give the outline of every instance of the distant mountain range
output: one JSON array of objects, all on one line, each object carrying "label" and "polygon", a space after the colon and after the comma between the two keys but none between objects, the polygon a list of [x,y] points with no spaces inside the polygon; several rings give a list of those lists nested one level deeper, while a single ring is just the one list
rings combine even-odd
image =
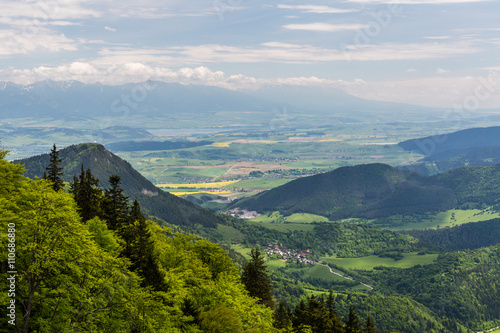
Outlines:
[{"label": "distant mountain range", "polygon": [[408,214],[447,210],[454,208],[477,208],[483,205],[494,205],[500,203],[500,165],[475,167],[463,167],[431,177],[426,177],[410,171],[397,169],[385,164],[368,164],[339,168],[333,171],[299,179],[249,198],[242,199],[233,203],[231,207],[237,207],[264,212],[278,211],[285,215],[296,213],[310,213],[329,217],[331,219],[358,217],[372,218],[385,217],[398,214]]},{"label": "distant mountain range", "polygon": [[334,88],[284,86],[266,86],[254,91],[234,91],[216,87],[149,81],[141,83],[111,86],[98,84],[86,84],[76,81],[53,81],[47,80],[28,85],[20,85],[7,82],[0,82],[0,119],[34,117],[39,118],[55,118],[69,121],[96,118],[109,114],[114,115],[126,112],[130,116],[173,116],[180,112],[198,114],[221,111],[262,111],[271,112],[286,107],[290,110],[300,111],[322,115],[339,115],[349,120],[349,115],[354,116],[369,113],[375,118],[397,113],[400,120],[409,114],[435,118],[435,109],[395,103],[370,101],[356,97]]}]

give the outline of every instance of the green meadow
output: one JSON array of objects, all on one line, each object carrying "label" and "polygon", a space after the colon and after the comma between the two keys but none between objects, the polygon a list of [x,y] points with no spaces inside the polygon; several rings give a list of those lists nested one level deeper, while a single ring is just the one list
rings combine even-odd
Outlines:
[{"label": "green meadow", "polygon": [[403,259],[397,261],[391,258],[382,258],[375,255],[357,258],[347,258],[325,257],[321,257],[321,261],[349,269],[366,270],[371,270],[375,267],[382,266],[400,268],[409,268],[418,265],[424,265],[429,264],[436,260],[439,254],[433,254],[419,255],[416,253],[405,253]]}]

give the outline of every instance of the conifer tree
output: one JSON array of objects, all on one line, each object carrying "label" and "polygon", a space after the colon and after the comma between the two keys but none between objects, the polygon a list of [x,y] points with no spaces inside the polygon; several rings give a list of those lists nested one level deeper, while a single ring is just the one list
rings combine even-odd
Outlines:
[{"label": "conifer tree", "polygon": [[251,260],[243,266],[242,281],[251,296],[260,299],[259,303],[267,306],[272,309],[274,309],[274,303],[272,291],[272,283],[267,271],[267,267],[264,263],[264,259],[260,252],[257,249],[251,248]]},{"label": "conifer tree", "polygon": [[132,263],[131,270],[143,277],[142,286],[150,286],[157,291],[161,291],[165,289],[164,280],[164,276],[159,267],[159,262],[157,253],[155,252],[154,243],[151,232],[146,219],[142,213],[140,205],[138,201],[134,200],[128,219],[131,223],[123,227],[120,231],[122,237],[126,243],[122,255],[130,259]]},{"label": "conifer tree", "polygon": [[280,300],[277,307],[276,308],[274,314],[274,327],[281,331],[282,332],[286,332],[290,331],[291,327],[291,314],[290,310],[285,304],[283,300]]},{"label": "conifer tree", "polygon": [[349,308],[349,312],[348,317],[346,322],[345,333],[361,333],[361,327],[357,313],[356,313],[352,307],[351,305]]},{"label": "conifer tree", "polygon": [[128,202],[128,197],[123,194],[123,190],[120,186],[121,180],[118,175],[111,175],[109,178],[110,188],[105,191],[103,206],[103,216],[111,230],[115,230],[120,233],[124,227],[130,223],[129,218]]},{"label": "conifer tree", "polygon": [[301,299],[299,303],[296,305],[293,316],[292,320],[293,326],[294,328],[298,329],[308,324],[308,314],[307,307],[303,299]]},{"label": "conifer tree", "polygon": [[370,315],[368,315],[366,319],[366,321],[364,331],[366,333],[376,333],[377,331],[375,325],[375,324],[372,319]]},{"label": "conifer tree", "polygon": [[52,187],[55,191],[59,191],[59,190],[64,188],[64,183],[62,178],[63,174],[63,169],[60,165],[62,161],[59,157],[59,150],[58,152],[55,144],[54,144],[50,154],[50,164],[48,165],[44,174],[44,178],[52,182],[53,183]]},{"label": "conifer tree", "polygon": [[328,314],[329,320],[327,326],[327,331],[329,332],[340,333],[344,332],[344,328],[340,318],[337,314],[336,308],[335,305],[335,300],[332,289],[330,291],[325,303]]},{"label": "conifer tree", "polygon": [[81,166],[81,172],[79,177],[75,176],[70,188],[70,192],[73,196],[74,199],[77,204],[79,212],[83,222],[85,222],[97,216],[101,216],[102,195],[102,191],[98,188],[99,180],[92,175],[90,169],[84,170],[83,163]]}]

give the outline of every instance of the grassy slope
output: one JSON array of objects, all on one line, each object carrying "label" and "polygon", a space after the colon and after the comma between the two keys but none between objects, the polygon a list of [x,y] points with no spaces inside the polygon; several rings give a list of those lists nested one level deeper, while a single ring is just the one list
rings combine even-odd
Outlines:
[{"label": "grassy slope", "polygon": [[335,265],[349,269],[370,270],[375,267],[380,266],[402,268],[409,268],[418,265],[424,265],[429,264],[436,260],[439,254],[418,255],[415,253],[405,253],[403,259],[397,261],[391,258],[384,258],[374,255],[358,258],[345,258],[325,257],[321,257],[321,260],[327,263],[335,264]]}]

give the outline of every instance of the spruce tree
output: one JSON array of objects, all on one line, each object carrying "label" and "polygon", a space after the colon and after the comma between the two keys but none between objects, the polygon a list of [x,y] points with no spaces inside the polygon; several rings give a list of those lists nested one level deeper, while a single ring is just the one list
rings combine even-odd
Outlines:
[{"label": "spruce tree", "polygon": [[109,178],[110,188],[105,191],[103,206],[103,216],[108,225],[109,229],[118,231],[119,233],[130,223],[129,218],[128,197],[123,194],[123,190],[120,186],[121,180],[118,175],[111,175]]},{"label": "spruce tree", "polygon": [[364,332],[367,333],[376,333],[377,331],[375,325],[375,324],[372,319],[370,315],[368,315],[366,320]]},{"label": "spruce tree", "polygon": [[272,283],[267,271],[267,267],[264,263],[264,259],[260,252],[257,249],[251,248],[251,260],[243,266],[242,281],[251,296],[253,297],[260,298],[259,303],[274,309],[274,303],[272,291]]},{"label": "spruce tree", "polygon": [[283,300],[280,300],[277,307],[276,308],[274,314],[274,327],[279,330],[281,330],[285,332],[289,331],[291,328],[291,315],[290,310],[285,304]]},{"label": "spruce tree", "polygon": [[64,183],[62,178],[63,174],[63,169],[60,165],[62,161],[59,157],[59,151],[57,151],[55,143],[50,154],[50,164],[48,165],[44,174],[44,178],[52,182],[52,187],[55,191],[59,191],[59,190],[64,188]]},{"label": "spruce tree", "polygon": [[122,255],[130,259],[132,263],[131,270],[143,277],[142,286],[149,286],[158,291],[165,291],[164,275],[161,271],[157,254],[154,247],[154,242],[148,222],[142,213],[140,203],[135,199],[127,219],[130,223],[121,228],[119,231],[126,244],[124,249]]},{"label": "spruce tree", "polygon": [[361,325],[357,314],[352,307],[351,305],[349,308],[349,312],[348,317],[346,321],[345,333],[361,333]]},{"label": "spruce tree", "polygon": [[332,289],[330,291],[325,303],[327,311],[328,311],[328,316],[329,320],[327,324],[327,331],[329,332],[340,333],[344,332],[344,328],[341,319],[337,314],[336,308],[335,305],[335,300]]},{"label": "spruce tree", "polygon": [[98,188],[99,180],[93,176],[90,169],[84,170],[83,163],[81,166],[81,172],[79,177],[75,176],[70,188],[70,192],[78,206],[78,210],[82,218],[82,221],[85,222],[97,216],[101,216],[102,195],[102,191]]}]

